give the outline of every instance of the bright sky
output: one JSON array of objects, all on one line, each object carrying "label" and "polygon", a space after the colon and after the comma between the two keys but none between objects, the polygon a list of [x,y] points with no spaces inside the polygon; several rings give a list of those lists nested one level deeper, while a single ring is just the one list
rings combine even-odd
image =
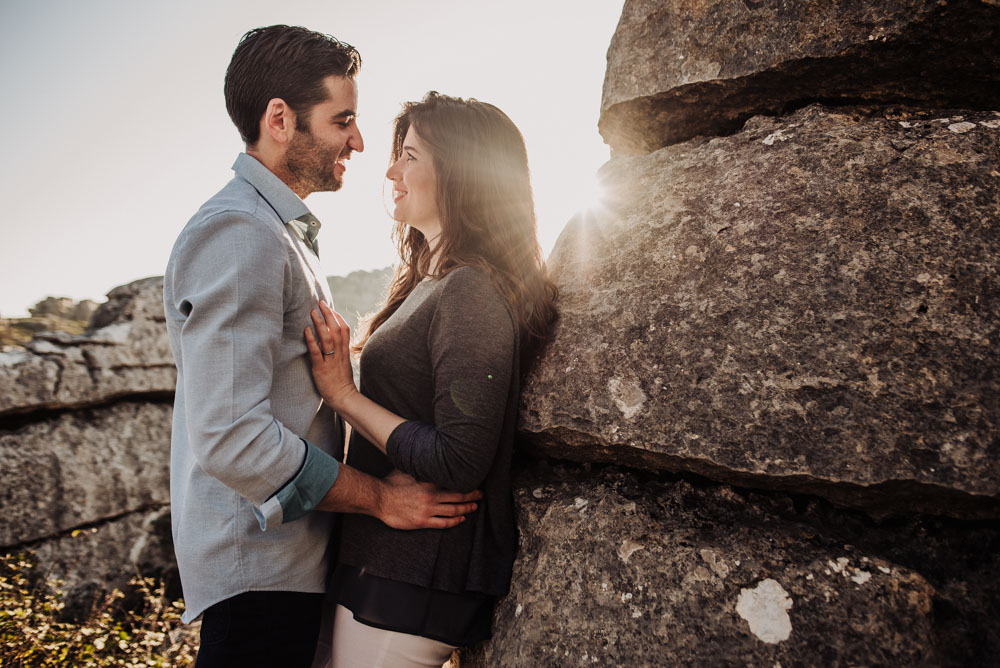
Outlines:
[{"label": "bright sky", "polygon": [[341,192],[312,194],[305,201],[325,225],[320,238],[324,268],[331,275],[386,266],[395,260],[384,175],[388,162],[391,122],[403,101],[418,99],[428,90],[489,101],[504,110],[521,129],[528,147],[542,248],[547,254],[565,223],[594,197],[594,173],[610,156],[597,131],[606,52],[624,1],[514,0],[487,3],[474,0],[378,0],[343,2],[332,0],[177,0],[170,2],[136,2],[129,0],[1,0],[0,11],[0,93],[8,122],[0,172],[0,316],[17,317],[46,295],[100,300],[111,287],[163,272],[174,238],[196,209],[231,178],[230,165],[243,146],[226,113],[222,91],[225,68],[242,33],[253,27],[278,23],[302,25],[355,44],[364,60],[359,79],[359,125],[366,141],[366,152],[352,156]]}]

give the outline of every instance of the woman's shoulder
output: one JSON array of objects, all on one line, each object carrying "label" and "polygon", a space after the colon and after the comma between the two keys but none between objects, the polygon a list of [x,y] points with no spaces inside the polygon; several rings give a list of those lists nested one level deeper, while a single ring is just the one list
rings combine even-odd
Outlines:
[{"label": "woman's shoulder", "polygon": [[444,281],[455,281],[459,282],[466,281],[483,281],[490,282],[490,277],[489,273],[485,268],[474,265],[460,265],[450,270],[441,280]]},{"label": "woman's shoulder", "polygon": [[439,307],[459,309],[463,312],[482,316],[491,315],[496,318],[510,318],[509,306],[505,298],[498,289],[488,271],[476,266],[465,265],[455,268],[439,280]]},{"label": "woman's shoulder", "polygon": [[489,297],[503,300],[502,296],[496,287],[488,271],[482,268],[470,265],[463,265],[452,270],[439,280],[442,293],[477,293],[484,297]]}]

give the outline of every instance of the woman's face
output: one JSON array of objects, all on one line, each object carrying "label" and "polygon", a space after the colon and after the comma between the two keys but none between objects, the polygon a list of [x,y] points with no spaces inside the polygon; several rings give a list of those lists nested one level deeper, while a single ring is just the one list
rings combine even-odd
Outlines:
[{"label": "woman's face", "polygon": [[389,168],[385,176],[393,182],[394,219],[419,230],[430,243],[441,233],[440,216],[436,199],[436,189],[437,181],[432,162],[431,155],[411,124],[404,139],[401,155]]}]

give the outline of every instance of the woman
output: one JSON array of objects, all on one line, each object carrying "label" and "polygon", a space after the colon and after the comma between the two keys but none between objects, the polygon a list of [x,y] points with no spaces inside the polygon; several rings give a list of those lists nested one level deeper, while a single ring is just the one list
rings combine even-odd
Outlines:
[{"label": "woman", "polygon": [[338,603],[334,620],[333,665],[442,665],[453,649],[489,638],[494,601],[508,590],[516,546],[509,473],[515,428],[520,374],[554,321],[555,288],[545,273],[538,244],[526,152],[521,134],[502,110],[474,99],[464,100],[431,92],[420,103],[407,103],[395,122],[392,163],[386,175],[393,183],[395,229],[401,260],[384,308],[374,315],[360,349],[360,392],[354,385],[349,362],[349,330],[343,320],[324,304],[312,315],[317,334],[305,331],[317,386],[325,399],[353,428],[346,463],[380,477],[395,469],[455,491],[483,490],[478,510],[452,530],[397,531],[366,515],[345,515],[334,579]]}]

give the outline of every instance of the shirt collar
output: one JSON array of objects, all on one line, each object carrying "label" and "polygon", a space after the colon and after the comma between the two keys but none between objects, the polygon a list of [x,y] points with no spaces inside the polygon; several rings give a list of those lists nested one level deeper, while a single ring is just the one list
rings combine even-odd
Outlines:
[{"label": "shirt collar", "polygon": [[321,226],[320,222],[312,213],[308,213],[296,219],[290,220],[287,224],[291,226],[300,239],[309,243],[318,254],[318,245],[316,240]]},{"label": "shirt collar", "polygon": [[250,183],[271,206],[281,219],[284,224],[297,219],[303,219],[307,216],[314,218],[306,205],[282,180],[256,159],[245,153],[240,153],[232,167],[235,173]]}]

